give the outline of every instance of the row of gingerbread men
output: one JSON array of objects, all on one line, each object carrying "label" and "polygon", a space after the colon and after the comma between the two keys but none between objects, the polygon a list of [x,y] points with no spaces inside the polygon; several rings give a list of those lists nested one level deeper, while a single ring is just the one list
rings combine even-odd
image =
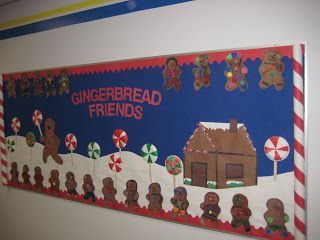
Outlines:
[{"label": "row of gingerbread men", "polygon": [[[55,96],[57,91],[56,88],[56,83],[55,78],[52,71],[48,71],[45,81],[43,79],[40,74],[40,72],[36,72],[32,82],[33,82],[33,96],[44,96],[44,84],[46,91],[46,97]],[[69,94],[69,85],[70,83],[69,78],[65,69],[63,69],[60,74],[59,83],[59,94],[61,95],[65,94]],[[23,73],[19,82],[21,96],[31,96],[31,84],[26,73]],[[16,98],[17,95],[16,90],[16,80],[12,77],[7,80],[6,84],[6,88],[9,98]]]},{"label": "row of gingerbread men", "polygon": [[[284,212],[284,206],[281,200],[273,198],[268,200],[266,205],[268,209],[264,215],[267,225],[265,230],[268,235],[279,230],[282,236],[287,237],[288,233],[285,224],[289,219],[288,215]],[[245,231],[250,231],[251,227],[249,219],[252,214],[248,206],[249,205],[247,197],[242,194],[235,194],[232,199],[233,206],[230,211],[233,219],[231,223],[232,227],[236,228],[244,226]],[[221,211],[219,204],[219,197],[217,193],[209,192],[204,197],[204,201],[200,204],[200,208],[204,211],[201,217],[201,224],[206,225],[209,221],[215,225],[218,221],[218,217]],[[174,189],[174,195],[170,200],[173,207],[171,214],[173,218],[179,216],[188,218],[187,210],[189,205],[187,198],[187,190],[180,186]],[[149,201],[148,208],[151,211],[162,211],[163,197],[161,193],[161,187],[159,183],[151,183],[149,186],[149,191],[145,198]],[[122,192],[126,198],[125,203],[126,207],[135,209],[139,207],[138,202],[139,196],[137,182],[134,180],[128,180],[126,183],[126,189]],[[103,179],[103,186],[102,191],[106,204],[111,205],[115,205],[117,191],[114,185],[112,178],[107,177]],[[91,175],[87,174],[83,176],[83,183],[82,187],[84,192],[84,199],[95,201],[96,197],[94,192],[95,188]],[[65,185],[67,189],[68,194],[73,195],[78,195],[77,189],[77,184],[73,172],[67,172]],[[59,170],[52,170],[49,178],[50,188],[51,192],[60,192]],[[35,188],[44,188],[43,184],[44,178],[41,169],[38,165],[34,170]],[[19,172],[17,162],[11,163],[11,183],[19,183]],[[22,176],[24,184],[31,185],[28,165],[24,165]]]}]

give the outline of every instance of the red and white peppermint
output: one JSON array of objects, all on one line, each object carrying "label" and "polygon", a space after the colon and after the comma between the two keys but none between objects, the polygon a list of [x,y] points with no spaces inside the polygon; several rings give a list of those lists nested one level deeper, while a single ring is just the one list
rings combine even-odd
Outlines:
[{"label": "red and white peppermint", "polygon": [[271,136],[266,142],[264,146],[264,151],[268,158],[273,161],[281,161],[287,158],[288,154],[289,156],[290,148],[288,143],[283,137],[277,136]]},{"label": "red and white peppermint", "polygon": [[123,162],[119,154],[117,153],[115,153],[111,155],[109,160],[109,164],[108,164],[110,169],[115,172],[120,172],[122,169],[122,164]]},{"label": "red and white peppermint", "polygon": [[21,128],[21,124],[19,118],[15,117],[14,117],[11,122],[11,127],[13,131],[17,134]]},{"label": "red and white peppermint", "polygon": [[35,126],[40,126],[43,120],[43,116],[41,112],[39,110],[35,110],[32,116],[32,120]]},{"label": "red and white peppermint", "polygon": [[65,138],[65,144],[69,151],[71,151],[71,152],[75,150],[77,146],[77,140],[76,136],[72,133],[69,133]]},{"label": "red and white peppermint", "polygon": [[8,178],[7,159],[7,152],[5,139],[4,126],[5,128],[4,121],[4,114],[3,95],[3,79],[1,73],[0,76],[0,143],[1,165],[1,169],[2,181],[3,185],[7,185],[8,183]]},{"label": "red and white peppermint", "polygon": [[125,131],[121,129],[116,129],[113,134],[113,141],[116,147],[120,149],[122,149],[126,146],[128,141],[128,137]]}]

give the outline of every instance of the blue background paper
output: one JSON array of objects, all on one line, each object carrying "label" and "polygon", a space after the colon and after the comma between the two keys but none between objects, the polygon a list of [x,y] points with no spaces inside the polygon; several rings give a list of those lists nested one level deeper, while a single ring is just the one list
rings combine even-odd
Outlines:
[{"label": "blue background paper", "polygon": [[[158,148],[159,156],[157,163],[163,165],[166,157],[172,154],[178,155],[183,159],[183,148],[199,122],[223,122],[228,123],[230,118],[237,118],[239,123],[244,123],[257,151],[258,159],[258,176],[265,176],[273,175],[273,162],[268,159],[264,153],[263,147],[266,140],[273,135],[278,135],[283,137],[289,142],[291,151],[287,159],[278,163],[278,173],[293,171],[293,89],[292,60],[284,56],[283,61],[286,67],[283,76],[285,80],[285,88],[281,91],[276,91],[274,87],[263,90],[259,88],[260,75],[258,69],[262,61],[258,58],[254,61],[246,60],[245,64],[249,70],[247,77],[249,88],[246,92],[242,92],[238,89],[232,92],[227,92],[224,87],[226,82],[224,72],[227,64],[214,62],[210,67],[212,71],[212,86],[206,90],[203,86],[199,92],[195,91],[193,85],[194,78],[192,72],[193,64],[181,66],[182,74],[181,81],[183,86],[179,92],[172,89],[167,91],[163,90],[163,79],[162,75],[163,67],[148,68],[99,74],[83,74],[70,76],[70,95],[50,97],[21,97],[17,86],[17,99],[9,99],[5,92],[5,128],[6,136],[15,135],[10,126],[12,117],[19,117],[22,126],[19,135],[24,136],[31,130],[39,142],[39,132],[37,128],[32,122],[32,114],[35,109],[40,110],[45,117],[52,117],[56,123],[56,133],[62,141],[59,152],[64,154],[69,152],[64,144],[64,137],[71,132],[75,134],[78,140],[78,148],[74,151],[87,157],[87,147],[89,142],[95,141],[100,145],[102,152],[101,156],[117,151],[112,141],[113,131],[118,128],[124,129],[128,133],[129,140],[125,150],[139,154],[142,146],[146,143],[152,143]],[[71,101],[71,93],[83,90],[110,86],[127,86],[160,91],[163,97],[162,102],[158,107],[147,104],[137,104],[143,106],[143,117],[140,121],[133,118],[115,117],[89,118],[88,104],[73,105]]]}]

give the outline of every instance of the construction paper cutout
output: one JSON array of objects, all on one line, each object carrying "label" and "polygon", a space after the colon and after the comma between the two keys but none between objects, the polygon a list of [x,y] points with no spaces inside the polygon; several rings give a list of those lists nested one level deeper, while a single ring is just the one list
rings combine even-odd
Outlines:
[{"label": "construction paper cutout", "polygon": [[187,208],[189,207],[189,203],[187,199],[187,190],[183,187],[180,186],[174,189],[174,196],[170,201],[173,206],[172,212],[171,213],[172,217],[176,218],[177,216],[181,216],[185,218],[188,218]]},{"label": "construction paper cutout", "polygon": [[126,207],[135,209],[139,207],[138,202],[139,194],[137,190],[138,186],[137,187],[137,182],[134,180],[128,180],[126,183],[126,188],[123,192],[123,194],[126,198],[125,203]]},{"label": "construction paper cutout", "polygon": [[231,223],[232,227],[237,228],[244,226],[245,231],[248,232],[251,230],[251,226],[249,220],[250,216],[252,215],[251,211],[248,207],[248,200],[246,196],[242,194],[237,194],[233,196],[232,201],[233,205],[230,211],[232,216],[232,221]]},{"label": "construction paper cutout", "polygon": [[45,82],[46,90],[46,97],[53,96],[57,95],[56,94],[56,87],[55,78],[52,71],[48,70],[50,71],[47,71],[47,77]]},{"label": "construction paper cutout", "polygon": [[33,86],[34,96],[44,96],[44,82],[39,71],[36,71],[34,75],[33,82]]},{"label": "construction paper cutout", "polygon": [[77,186],[77,182],[75,181],[75,177],[73,172],[70,171],[66,173],[66,180],[65,185],[67,189],[67,193],[71,195],[78,195],[78,194],[76,190]]},{"label": "construction paper cutout", "polygon": [[40,142],[44,142],[43,157],[43,162],[46,163],[49,156],[51,156],[55,162],[62,165],[63,161],[61,157],[59,156],[58,151],[61,142],[59,138],[55,133],[55,123],[53,119],[48,117],[45,121],[45,136],[40,136]]},{"label": "construction paper cutout", "polygon": [[66,69],[62,69],[61,71],[59,83],[59,94],[61,95],[65,94],[69,94],[69,86],[70,82],[67,71]]},{"label": "construction paper cutout", "polygon": [[51,170],[50,175],[49,181],[50,185],[50,190],[55,193],[58,193],[60,188],[59,171],[55,169],[53,170]]},{"label": "construction paper cutout", "polygon": [[202,86],[209,88],[211,85],[211,70],[209,66],[209,56],[205,55],[201,55],[196,57],[196,65],[197,65],[192,71],[195,78],[194,83],[194,89],[197,91],[199,91]]},{"label": "construction paper cutout", "polygon": [[73,152],[77,147],[77,140],[76,136],[72,133],[70,133],[66,135],[65,140],[65,145],[70,152],[70,157],[72,165],[72,166],[74,165],[73,156]]},{"label": "construction paper cutout", "polygon": [[[246,128],[244,124],[238,123],[236,119],[230,119],[230,123],[201,122],[188,141],[184,149],[185,155],[184,172],[185,184],[196,186],[212,188],[225,188],[257,185],[257,154]],[[219,158],[219,165],[217,160]]]},{"label": "construction paper cutout", "polygon": [[179,66],[178,61],[176,58],[172,57],[166,60],[165,67],[162,73],[163,76],[165,81],[164,80],[163,88],[166,90],[168,90],[172,88],[173,86],[176,91],[177,91],[181,89],[181,84],[180,77],[182,73]]},{"label": "construction paper cutout", "polygon": [[9,153],[9,154],[14,152],[16,147],[16,144],[14,140],[9,138],[7,140],[7,149]]},{"label": "construction paper cutout", "polygon": [[88,146],[88,155],[93,161],[93,175],[95,176],[96,169],[95,166],[95,160],[96,160],[100,157],[101,151],[99,144],[95,142],[90,142]]},{"label": "construction paper cutout", "polygon": [[289,216],[284,211],[284,205],[283,203],[280,199],[272,198],[267,201],[266,205],[268,209],[264,214],[264,219],[266,220],[267,224],[266,228],[265,229],[266,234],[271,234],[277,231],[279,231],[283,237],[288,237],[288,232],[285,223],[289,221]]},{"label": "construction paper cutout", "polygon": [[161,187],[159,183],[151,183],[149,186],[149,191],[147,195],[146,194],[146,198],[149,202],[148,206],[148,210],[153,211],[158,211],[158,212],[162,210],[163,197],[161,193]]},{"label": "construction paper cutout", "polygon": [[19,181],[19,177],[18,164],[16,162],[12,162],[11,165],[11,169],[10,171],[11,177],[10,181],[13,183],[18,183]]},{"label": "construction paper cutout", "polygon": [[244,91],[248,89],[248,83],[246,77],[247,72],[248,74],[248,69],[244,64],[240,54],[238,53],[231,53],[227,55],[226,60],[227,67],[223,74],[227,77],[227,81],[225,85],[225,89],[228,91],[233,91],[239,87],[240,91]]},{"label": "construction paper cutout", "polygon": [[118,188],[117,181],[117,173],[121,171],[122,169],[122,164],[123,162],[121,158],[119,153],[115,153],[111,155],[109,159],[109,164],[108,162],[109,167],[114,173],[114,180],[116,189]]},{"label": "construction paper cutout", "polygon": [[84,199],[87,200],[91,199],[94,203],[96,201],[96,197],[94,193],[95,187],[93,183],[93,181],[91,175],[87,174],[83,177],[83,182],[84,182],[82,186],[84,193]]},{"label": "construction paper cutout", "polygon": [[37,188],[43,188],[44,186],[43,184],[44,178],[42,174],[42,171],[40,167],[38,166],[37,165],[34,169],[34,175],[35,185],[33,185]]},{"label": "construction paper cutout", "polygon": [[119,151],[124,148],[127,144],[128,140],[128,137],[125,131],[121,129],[116,129],[113,134],[113,141],[115,145],[119,150]]},{"label": "construction paper cutout", "polygon": [[15,117],[14,117],[11,122],[11,127],[12,129],[15,133],[16,136],[21,128],[21,123],[19,118]]},{"label": "construction paper cutout", "polygon": [[170,156],[166,158],[165,163],[166,170],[169,171],[167,172],[173,176],[173,187],[175,190],[176,186],[176,182],[175,177],[181,173],[182,171],[183,166],[182,161],[178,156],[174,155],[170,155]]},{"label": "construction paper cutout", "polygon": [[290,147],[287,141],[283,137],[277,136],[271,136],[265,143],[264,147],[264,151],[266,155],[270,160],[274,162],[274,181],[276,181],[277,177],[277,173],[278,169],[277,165],[278,161],[281,161],[286,159],[289,154],[290,150]]},{"label": "construction paper cutout", "polygon": [[22,176],[23,180],[23,183],[26,184],[31,184],[30,180],[29,169],[28,165],[24,165],[23,168]]},{"label": "construction paper cutout", "polygon": [[38,129],[41,137],[42,135],[43,137],[42,131],[40,125],[41,125],[43,120],[43,116],[41,112],[39,110],[35,110],[32,116],[32,121],[37,128],[38,126]]},{"label": "construction paper cutout", "polygon": [[141,155],[146,162],[148,163],[149,169],[149,178],[150,184],[152,181],[152,173],[151,164],[155,163],[157,161],[158,157],[158,151],[156,147],[152,144],[149,143],[145,144],[144,144],[141,150]]},{"label": "construction paper cutout", "polygon": [[284,80],[282,76],[282,72],[283,73],[285,69],[285,65],[282,63],[280,54],[278,51],[274,50],[267,50],[263,53],[262,62],[259,68],[259,71],[261,75],[261,79],[259,83],[260,88],[263,89],[269,88],[270,86],[274,86],[276,90],[281,91],[284,87]]},{"label": "construction paper cutout", "polygon": [[11,76],[6,83],[6,87],[7,93],[9,98],[13,98],[15,99],[17,94],[16,93],[16,84],[15,79]]},{"label": "construction paper cutout", "polygon": [[32,148],[34,147],[36,139],[34,134],[32,132],[28,132],[26,135],[25,140],[26,138],[26,142],[29,148],[29,157],[31,163],[32,160]]},{"label": "construction paper cutout", "polygon": [[19,82],[20,89],[21,93],[21,96],[30,96],[30,87],[31,85],[28,79],[28,77],[26,73],[23,73],[21,76],[21,78]]},{"label": "construction paper cutout", "polygon": [[215,223],[218,221],[218,217],[221,211],[221,209],[218,204],[219,202],[219,195],[213,192],[209,192],[205,194],[204,201],[205,202],[201,203],[200,207],[203,211],[203,213],[201,217],[201,224],[203,225],[207,225],[207,222],[210,221],[211,223]]},{"label": "construction paper cutout", "polygon": [[111,177],[107,177],[102,180],[103,185],[102,192],[104,196],[104,202],[105,200],[106,204],[111,205],[113,206],[116,202],[116,198],[115,197],[117,193],[117,191],[115,187],[114,188],[114,183]]}]

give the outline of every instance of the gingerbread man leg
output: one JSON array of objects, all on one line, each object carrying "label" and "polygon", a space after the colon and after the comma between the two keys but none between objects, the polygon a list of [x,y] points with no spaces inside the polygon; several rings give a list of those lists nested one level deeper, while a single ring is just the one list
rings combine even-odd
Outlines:
[{"label": "gingerbread man leg", "polygon": [[52,158],[59,164],[62,165],[63,164],[63,160],[62,159],[59,155],[58,153],[53,153],[55,154],[51,154]]}]

